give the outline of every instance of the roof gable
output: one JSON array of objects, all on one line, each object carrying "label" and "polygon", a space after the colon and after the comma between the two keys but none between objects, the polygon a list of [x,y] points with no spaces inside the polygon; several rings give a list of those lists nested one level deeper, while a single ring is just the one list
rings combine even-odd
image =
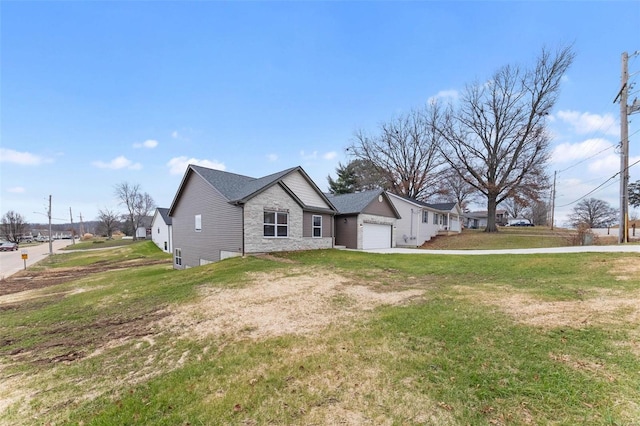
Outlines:
[{"label": "roof gable", "polygon": [[166,225],[172,225],[172,220],[170,216],[168,215],[169,209],[167,208],[161,208],[159,207],[156,209],[158,214],[159,214]]},{"label": "roof gable", "polygon": [[219,170],[211,169],[201,166],[193,165],[189,165],[167,214],[171,215],[179,199],[183,189],[190,175],[195,173],[208,183],[214,189],[220,193],[228,202],[238,204],[243,204],[256,195],[276,184],[282,186],[303,208],[305,206],[298,196],[283,182],[283,178],[294,172],[300,172],[312,189],[326,202],[328,211],[335,211],[334,207],[331,203],[307,175],[302,168],[298,166],[291,168],[259,178],[255,178]]},{"label": "roof gable", "polygon": [[337,195],[329,194],[327,196],[329,200],[336,208],[339,214],[359,214],[365,211],[370,204],[380,196],[384,197],[392,210],[396,218],[401,218],[397,210],[383,189],[379,189],[367,191]]}]

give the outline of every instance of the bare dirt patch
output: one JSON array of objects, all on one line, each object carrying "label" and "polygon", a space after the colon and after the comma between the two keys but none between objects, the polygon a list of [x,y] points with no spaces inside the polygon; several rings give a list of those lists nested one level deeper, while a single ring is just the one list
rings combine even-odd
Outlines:
[{"label": "bare dirt patch", "polygon": [[162,320],[161,328],[168,328],[178,335],[196,339],[212,335],[257,339],[288,334],[303,334],[312,333],[326,326],[347,321],[381,305],[397,305],[423,295],[423,290],[413,290],[378,292],[365,285],[359,285],[340,275],[320,270],[297,268],[286,273],[251,274],[252,284],[240,289],[230,289],[208,288],[203,291],[203,298],[195,304],[174,308],[168,317]]},{"label": "bare dirt patch", "polygon": [[63,268],[51,268],[43,270],[27,270],[21,271],[7,278],[0,279],[0,296],[31,290],[39,289],[70,282],[96,273],[138,266],[146,266],[156,264],[167,264],[166,260],[135,259],[114,264],[113,262],[97,262],[87,266]]}]

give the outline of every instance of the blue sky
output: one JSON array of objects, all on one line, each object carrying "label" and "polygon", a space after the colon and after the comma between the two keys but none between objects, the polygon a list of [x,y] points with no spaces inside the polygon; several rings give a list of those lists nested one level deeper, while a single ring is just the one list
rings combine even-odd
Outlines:
[{"label": "blue sky", "polygon": [[[436,97],[454,98],[466,85],[489,77],[498,67],[508,64],[530,65],[543,46],[553,48],[573,42],[577,56],[564,81],[560,96],[550,119],[554,152],[548,171],[563,170],[558,176],[556,217],[559,225],[578,199],[619,171],[619,105],[612,103],[620,87],[620,54],[640,50],[640,2],[625,1],[447,2],[152,2],[4,1],[0,3],[0,215],[14,209],[31,222],[45,222],[48,198],[52,194],[54,223],[68,220],[71,206],[75,221],[95,219],[100,208],[122,210],[113,194],[116,183],[139,184],[160,206],[169,207],[188,162],[258,177],[300,164],[324,191],[339,162],[349,162],[345,150],[358,128],[374,133],[378,124]],[[630,125],[630,163],[640,158],[640,117],[636,113]],[[619,181],[615,179],[591,195],[619,206]],[[632,82],[640,82],[640,58],[629,60]],[[631,168],[631,182],[640,179],[640,164]],[[635,85],[630,101],[640,93],[640,84]]]}]

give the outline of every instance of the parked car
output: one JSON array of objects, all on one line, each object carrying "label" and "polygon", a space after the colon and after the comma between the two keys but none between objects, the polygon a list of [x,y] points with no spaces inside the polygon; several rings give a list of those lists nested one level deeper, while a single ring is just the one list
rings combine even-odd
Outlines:
[{"label": "parked car", "polygon": [[0,251],[14,251],[18,250],[18,244],[11,242],[3,241],[0,245]]}]

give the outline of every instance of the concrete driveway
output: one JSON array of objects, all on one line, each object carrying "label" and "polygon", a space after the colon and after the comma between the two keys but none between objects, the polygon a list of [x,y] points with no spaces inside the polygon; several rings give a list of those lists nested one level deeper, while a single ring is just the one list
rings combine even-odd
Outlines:
[{"label": "concrete driveway", "polygon": [[[34,246],[20,247],[18,251],[0,252],[0,279],[11,276],[17,272],[24,269],[24,261],[22,258],[23,249],[27,251],[28,258],[26,262],[27,268],[32,265],[48,256],[49,254],[49,243],[45,242]],[[73,243],[73,240],[53,240],[52,245],[53,253],[59,253],[61,249]]]},{"label": "concrete driveway", "polygon": [[435,250],[421,249],[401,248],[379,249],[363,250],[371,253],[394,254],[420,254],[443,255],[506,255],[529,254],[577,253],[594,252],[625,252],[640,253],[640,245],[615,245],[593,246],[577,246],[563,247],[541,248],[517,249],[476,250]]}]

